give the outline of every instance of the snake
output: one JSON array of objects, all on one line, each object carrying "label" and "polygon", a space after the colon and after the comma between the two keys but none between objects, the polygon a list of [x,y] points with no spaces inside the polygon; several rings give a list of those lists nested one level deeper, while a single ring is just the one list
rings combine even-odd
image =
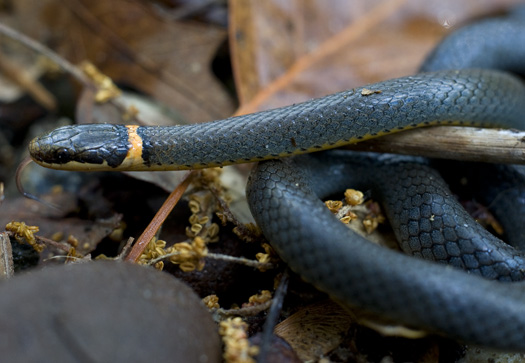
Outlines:
[{"label": "snake", "polygon": [[[106,124],[92,124],[64,126],[32,140],[29,145],[30,155],[37,164],[55,169],[84,171],[107,170],[172,170],[195,169],[258,161],[250,176],[247,187],[247,197],[253,217],[280,257],[302,278],[347,307],[372,313],[389,321],[453,338],[465,343],[515,351],[525,351],[525,296],[523,254],[484,231],[458,204],[438,173],[426,163],[388,157],[377,159],[364,155],[352,158],[333,148],[408,129],[436,125],[455,125],[525,129],[525,86],[520,77],[525,68],[525,18],[521,9],[503,16],[485,19],[462,27],[444,39],[429,56],[418,74],[375,83],[285,107],[199,124],[172,126],[133,126]],[[348,229],[333,216],[320,200],[353,181],[379,194],[395,233],[417,258],[372,243]]]}]

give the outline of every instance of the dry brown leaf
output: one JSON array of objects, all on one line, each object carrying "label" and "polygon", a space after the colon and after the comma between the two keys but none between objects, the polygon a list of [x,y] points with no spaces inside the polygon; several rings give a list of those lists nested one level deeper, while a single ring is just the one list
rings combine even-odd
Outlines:
[{"label": "dry brown leaf", "polygon": [[46,44],[74,63],[89,60],[115,81],[135,88],[172,107],[188,122],[200,122],[224,117],[232,113],[233,107],[232,100],[215,78],[211,69],[211,61],[219,46],[225,41],[226,35],[224,30],[216,26],[174,21],[161,17],[154,9],[151,3],[137,0],[92,1],[84,0],[73,0],[65,2],[54,0],[44,0],[37,2],[29,0],[16,1],[14,13],[8,18],[8,24]]},{"label": "dry brown leaf", "polygon": [[38,235],[52,239],[53,235],[62,235],[60,241],[64,242],[71,236],[78,241],[77,246],[74,246],[78,253],[84,255],[94,250],[99,242],[111,233],[114,229],[118,227],[121,219],[121,215],[114,215],[106,219],[91,220],[74,217],[67,217],[67,215],[78,207],[74,205],[76,198],[72,194],[65,192],[58,194],[51,194],[47,196],[42,196],[46,201],[60,206],[62,210],[53,209],[38,202],[21,197],[13,199],[8,199],[4,201],[0,210],[0,226],[4,226],[11,221],[22,221],[29,225],[34,225],[39,227]]},{"label": "dry brown leaf", "polygon": [[345,333],[349,328],[353,322],[353,318],[341,307],[331,300],[327,300],[322,302],[310,305],[300,310],[288,318],[277,325],[274,330],[275,334],[286,340],[292,347],[298,356],[304,361],[315,361],[339,345],[343,339]]},{"label": "dry brown leaf", "polygon": [[[252,112],[302,101],[373,82],[415,73],[425,56],[444,35],[471,18],[519,3],[512,0],[484,1],[472,1],[436,0],[423,2],[415,0],[386,0],[342,2],[330,2],[311,0],[302,2],[290,1],[239,1],[232,1],[230,38],[239,98],[244,102],[251,101],[240,109],[240,113]],[[358,35],[353,38],[341,35],[345,32]]]}]

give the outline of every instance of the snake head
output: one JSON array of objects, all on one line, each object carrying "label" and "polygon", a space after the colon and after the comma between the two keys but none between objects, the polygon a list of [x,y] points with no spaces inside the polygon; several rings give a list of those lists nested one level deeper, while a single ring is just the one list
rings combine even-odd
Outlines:
[{"label": "snake head", "polygon": [[68,170],[114,170],[121,165],[126,157],[131,146],[128,137],[128,127],[121,125],[97,124],[85,124],[60,127],[47,134],[37,137],[30,142],[29,151],[31,158],[37,163],[48,168]]}]

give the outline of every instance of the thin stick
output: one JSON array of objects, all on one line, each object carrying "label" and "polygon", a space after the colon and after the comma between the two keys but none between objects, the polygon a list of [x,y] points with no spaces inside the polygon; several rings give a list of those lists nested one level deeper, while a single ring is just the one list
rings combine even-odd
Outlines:
[{"label": "thin stick", "polygon": [[11,242],[7,232],[2,232],[0,235],[0,279],[8,279],[14,276],[14,266],[13,259]]},{"label": "thin stick", "polygon": [[[39,54],[43,55],[54,62],[66,72],[68,73],[85,87],[96,92],[98,89],[97,85],[93,82],[77,67],[44,45],[11,28],[4,24],[0,23],[0,33],[17,41]],[[107,102],[112,104],[124,114],[127,113],[127,106],[117,98],[114,98],[107,101]],[[140,124],[144,124],[136,114],[131,117]]]},{"label": "thin stick", "polygon": [[151,240],[155,235],[167,217],[178,202],[189,185],[194,174],[194,172],[189,172],[179,185],[173,191],[168,197],[162,206],[156,214],[148,226],[137,240],[129,254],[124,260],[133,262],[137,261]]},{"label": "thin stick", "polygon": [[90,81],[78,68],[50,49],[42,44],[19,32],[11,28],[4,24],[0,23],[0,33],[5,35],[23,44],[27,47],[35,51],[35,52],[43,55],[50,59],[75,78],[85,86],[96,89]]},{"label": "thin stick", "polygon": [[221,198],[217,189],[211,186],[208,188],[219,204],[222,210],[223,214],[229,222],[233,223],[239,232],[242,237],[253,236],[253,232],[237,219],[230,209],[228,204],[225,200]]},{"label": "thin stick", "polygon": [[[213,253],[208,253],[204,256],[207,258],[235,263],[241,264],[249,267],[269,269],[273,269],[275,266],[271,263],[266,263],[260,262],[256,260],[252,260],[245,258],[226,255]],[[173,256],[181,255],[181,252],[172,252],[174,253],[169,253],[158,257],[149,261],[148,264],[150,265],[154,265],[158,262],[163,260],[168,259]]]},{"label": "thin stick", "polygon": [[263,311],[268,310],[272,304],[272,300],[265,301],[266,302],[252,306],[230,309],[226,309],[220,308],[212,310],[213,312],[223,316],[241,316],[245,317],[250,316],[254,316],[258,314]]},{"label": "thin stick", "polygon": [[133,237],[129,237],[124,246],[119,254],[116,259],[119,260],[123,260],[128,253],[128,252],[131,247],[134,240],[134,238]]},{"label": "thin stick", "polygon": [[257,363],[265,363],[268,361],[267,357],[269,353],[272,341],[273,333],[281,312],[288,287],[289,277],[288,269],[286,269],[282,275],[277,289],[272,300],[272,304],[269,311],[265,322],[263,328],[260,347],[260,352],[257,358]]},{"label": "thin stick", "polygon": [[525,164],[525,132],[513,130],[483,129],[468,127],[444,126],[437,126],[406,131],[373,139],[345,147],[352,150],[394,153],[457,160],[490,162],[494,163]]},{"label": "thin stick", "polygon": [[213,253],[209,253],[205,256],[208,258],[241,264],[251,267],[257,268],[261,268],[270,269],[274,268],[274,265],[270,263],[264,263],[254,260],[247,259],[245,258],[226,255]]},{"label": "thin stick", "polygon": [[60,207],[52,203],[46,201],[32,194],[25,191],[22,184],[22,180],[21,176],[23,171],[33,160],[27,155],[20,163],[16,170],[15,175],[15,179],[17,188],[20,193],[26,198],[34,200],[54,209],[61,210]]},{"label": "thin stick", "polygon": [[62,242],[57,242],[51,239],[44,237],[36,235],[35,234],[35,238],[37,242],[37,243],[44,244],[50,247],[53,247],[61,250],[66,253],[70,253],[72,246],[64,243]]}]

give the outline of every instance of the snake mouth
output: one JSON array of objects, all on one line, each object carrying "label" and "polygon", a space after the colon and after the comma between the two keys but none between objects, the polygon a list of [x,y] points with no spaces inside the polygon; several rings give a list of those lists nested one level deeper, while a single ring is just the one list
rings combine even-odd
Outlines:
[{"label": "snake mouth", "polygon": [[39,138],[35,138],[30,141],[30,142],[28,146],[28,150],[31,158],[35,161],[38,162],[43,161],[41,153],[41,148],[39,144]]},{"label": "snake mouth", "polygon": [[28,148],[30,156],[34,161],[41,165],[48,167],[55,164],[61,165],[66,164],[72,160],[71,155],[75,155],[67,147],[54,143],[51,137],[45,135],[37,137],[30,141]]},{"label": "snake mouth", "polygon": [[[56,135],[62,132],[58,129],[49,134],[37,137],[30,141],[28,148],[29,152],[32,159],[39,164],[44,166],[56,168],[58,166],[65,165],[75,161],[80,161],[82,153],[75,149],[70,139],[57,140]],[[96,160],[92,160],[91,162],[96,162]]]}]

